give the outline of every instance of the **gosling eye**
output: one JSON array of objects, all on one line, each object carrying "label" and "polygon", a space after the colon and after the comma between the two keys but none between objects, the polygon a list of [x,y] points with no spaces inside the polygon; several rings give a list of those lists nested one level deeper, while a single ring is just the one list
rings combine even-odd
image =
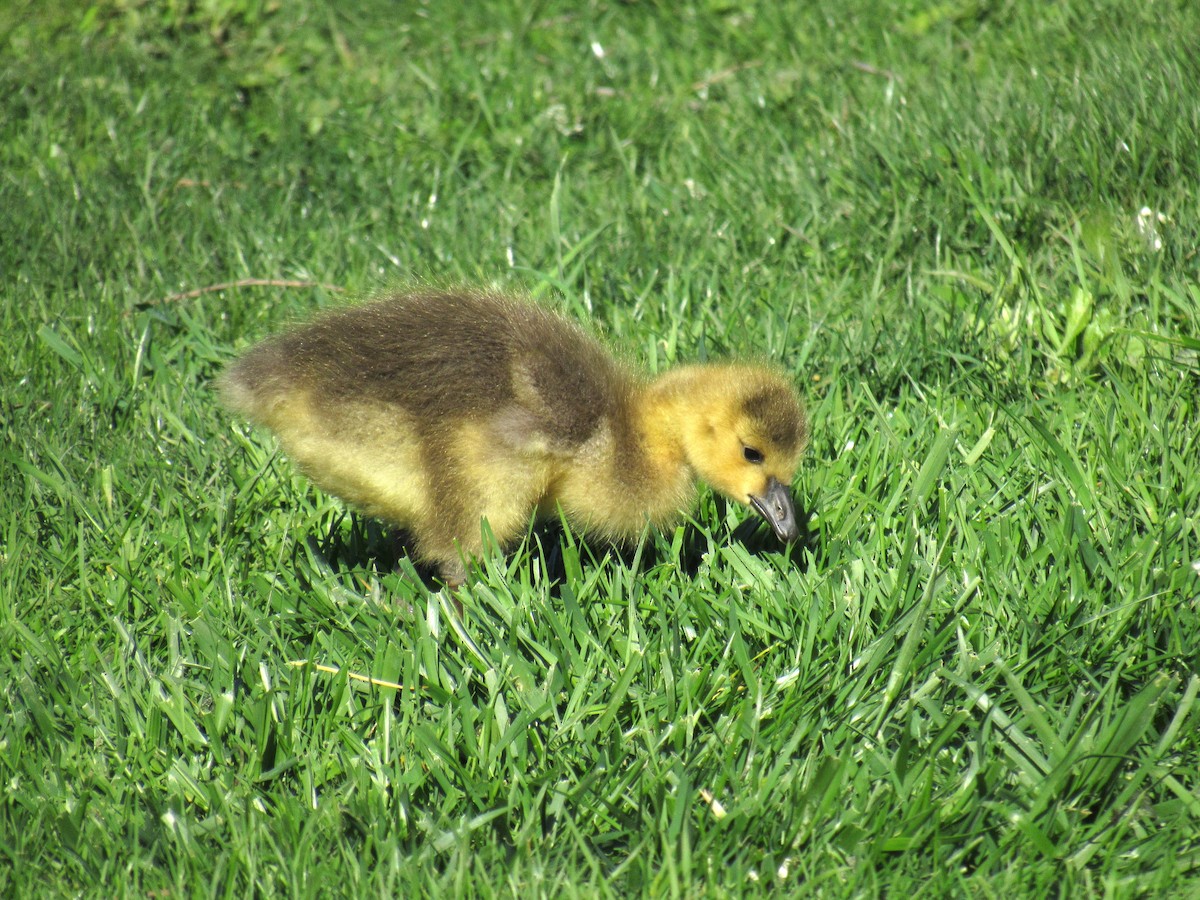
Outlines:
[{"label": "gosling eye", "polygon": [[749,462],[756,465],[762,464],[764,460],[762,452],[754,448],[745,445],[744,450],[744,458]]}]

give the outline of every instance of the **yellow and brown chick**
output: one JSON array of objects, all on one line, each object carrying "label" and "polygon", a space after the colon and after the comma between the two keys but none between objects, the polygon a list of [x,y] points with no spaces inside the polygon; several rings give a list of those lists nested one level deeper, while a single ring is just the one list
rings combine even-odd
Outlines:
[{"label": "yellow and brown chick", "polygon": [[792,382],[771,367],[733,363],[680,366],[650,380],[627,369],[581,327],[535,303],[490,293],[469,291],[418,291],[332,312],[255,346],[222,374],[219,388],[228,407],[276,433],[283,448],[315,484],[371,515],[405,529],[414,537],[417,557],[437,565],[446,583],[462,583],[468,559],[483,551],[483,519],[502,547],[524,534],[532,514],[557,515],[583,531],[617,541],[640,535],[647,522],[659,527],[677,520],[694,504],[697,478],[761,514],[783,542],[799,534],[789,484],[808,439],[807,417]]}]

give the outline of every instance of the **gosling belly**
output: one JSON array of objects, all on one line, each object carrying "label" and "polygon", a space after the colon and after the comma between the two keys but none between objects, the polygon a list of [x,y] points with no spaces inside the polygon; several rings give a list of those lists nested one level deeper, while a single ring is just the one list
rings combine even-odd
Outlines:
[{"label": "gosling belly", "polygon": [[353,404],[333,413],[327,410],[316,411],[307,396],[295,396],[280,405],[269,424],[279,437],[282,448],[317,486],[373,516],[402,527],[415,527],[435,514],[428,478],[424,469],[422,447],[413,421],[395,407],[364,408],[364,404]]}]

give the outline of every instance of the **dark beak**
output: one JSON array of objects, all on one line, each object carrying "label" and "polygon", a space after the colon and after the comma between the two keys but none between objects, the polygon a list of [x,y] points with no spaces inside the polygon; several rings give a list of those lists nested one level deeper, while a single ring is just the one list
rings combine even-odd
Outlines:
[{"label": "dark beak", "polygon": [[794,542],[799,535],[793,500],[787,487],[772,476],[768,481],[765,494],[761,496],[753,495],[749,497],[750,504],[771,526],[778,539],[788,544]]}]

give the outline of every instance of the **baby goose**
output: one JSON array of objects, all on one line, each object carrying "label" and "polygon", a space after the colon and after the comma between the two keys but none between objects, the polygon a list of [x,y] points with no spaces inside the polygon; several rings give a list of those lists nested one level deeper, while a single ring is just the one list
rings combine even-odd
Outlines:
[{"label": "baby goose", "polygon": [[762,514],[782,541],[791,542],[799,534],[789,484],[808,439],[808,422],[794,386],[780,373],[767,367],[734,363],[681,366],[649,381],[619,365],[602,345],[579,326],[531,302],[482,292],[419,291],[325,314],[306,326],[266,340],[231,365],[219,379],[225,405],[275,433],[284,449],[317,485],[363,511],[411,532],[418,558],[438,565],[443,580],[452,586],[466,580],[466,559],[483,551],[483,519],[501,546],[508,546],[526,530],[531,513],[557,514],[587,533],[619,541],[640,534],[647,521],[659,527],[675,521],[694,504],[697,478]]}]

